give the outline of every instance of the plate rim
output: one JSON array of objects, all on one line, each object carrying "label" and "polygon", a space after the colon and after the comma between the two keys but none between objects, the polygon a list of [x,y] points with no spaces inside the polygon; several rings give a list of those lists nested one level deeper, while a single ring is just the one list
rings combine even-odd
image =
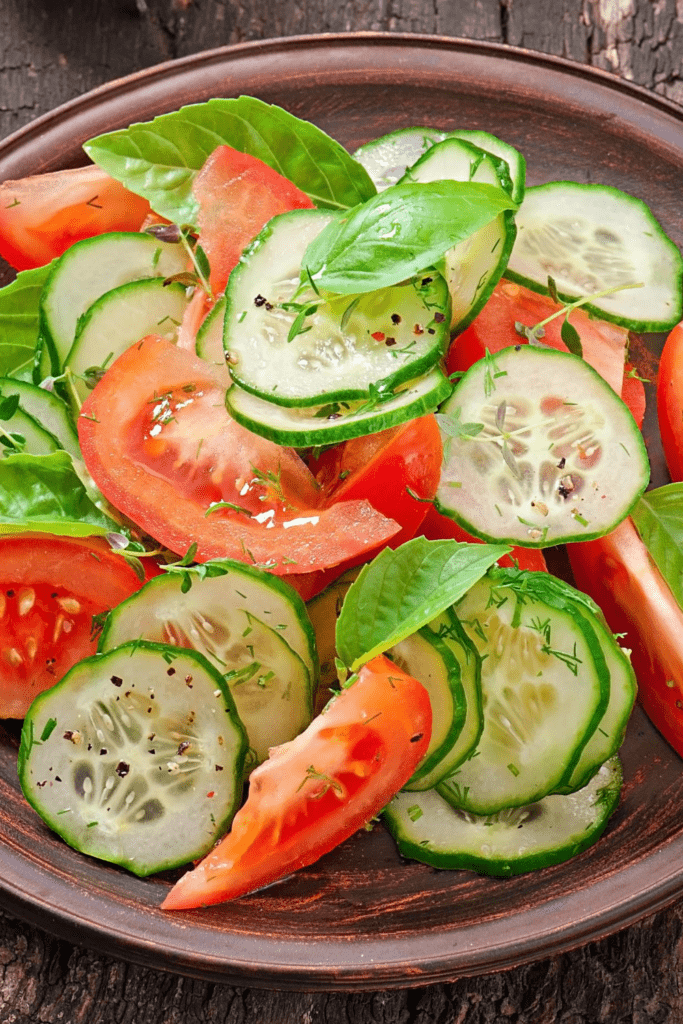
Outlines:
[{"label": "plate rim", "polygon": [[[145,938],[144,919],[131,948],[131,932],[119,934],[113,923],[74,919],[63,903],[51,906],[41,892],[41,871],[35,866],[35,887],[23,887],[16,876],[6,879],[7,857],[0,878],[0,904],[20,917],[69,941],[87,942],[107,953],[151,967],[218,981],[268,988],[351,991],[361,989],[404,988],[508,969],[568,950],[605,936],[669,905],[679,895],[683,873],[673,871],[674,852],[683,851],[683,835],[648,854],[648,863],[660,862],[657,884],[648,886],[646,904],[632,908],[633,896],[628,894],[599,918],[591,918],[579,929],[559,931],[540,928],[540,919],[547,914],[546,904],[533,910],[539,921],[538,932],[523,945],[507,942],[504,947],[483,947],[475,957],[471,954],[423,957],[405,976],[410,939],[391,939],[395,958],[373,963],[371,953],[388,949],[386,939],[366,939],[367,961],[362,964],[360,954],[344,963],[311,964],[310,955],[288,965],[242,958],[208,957],[205,952],[190,954],[179,945],[163,947],[164,962],[160,959],[156,941]],[[668,99],[608,72],[564,58],[498,43],[443,36],[405,33],[356,32],[296,36],[252,41],[220,47],[157,64],[102,85],[47,112],[0,141],[0,168],[5,157],[83,112],[96,109],[103,100],[123,96],[153,82],[203,65],[231,63],[243,57],[264,57],[276,51],[293,52],[330,46],[354,49],[360,46],[429,48],[529,64],[537,68],[547,68],[599,85],[673,118],[683,129],[683,109]],[[333,939],[325,942],[327,952],[349,953],[349,943]],[[17,844],[10,852],[10,866],[17,857],[25,868],[25,855]],[[598,886],[588,885],[583,891],[587,898],[609,883],[603,878]],[[60,878],[56,893],[67,897],[70,883]],[[189,926],[185,917],[177,936]],[[273,942],[271,956],[283,942]],[[302,945],[299,940],[292,940],[292,947]]]}]

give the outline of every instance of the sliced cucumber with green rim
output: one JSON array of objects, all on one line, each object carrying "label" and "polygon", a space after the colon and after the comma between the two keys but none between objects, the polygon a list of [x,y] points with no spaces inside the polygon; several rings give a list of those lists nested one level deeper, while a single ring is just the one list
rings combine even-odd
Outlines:
[{"label": "sliced cucumber with green rim", "polygon": [[505,877],[561,863],[582,852],[598,840],[618,803],[622,778],[620,762],[616,756],[600,769],[585,788],[571,795],[551,795],[531,804],[481,816],[453,808],[434,790],[422,793],[399,792],[383,811],[383,817],[403,856],[443,869],[471,870],[482,874]]},{"label": "sliced cucumber with green rim", "polygon": [[218,367],[227,374],[225,355],[223,347],[223,329],[226,303],[225,296],[221,296],[201,324],[197,332],[195,349],[198,356],[204,360]]},{"label": "sliced cucumber with green rim", "polygon": [[[443,259],[443,272],[450,292],[452,309],[451,320],[451,331],[458,334],[471,322],[486,302],[505,269],[514,243],[516,232],[513,211],[505,211],[487,225],[446,252]],[[472,181],[504,187],[494,159],[475,145],[450,136],[429,149],[406,173],[402,181],[427,182],[443,180]]]},{"label": "sliced cucumber with green rim", "polygon": [[298,291],[301,262],[308,245],[331,220],[330,214],[317,210],[298,210],[273,218],[244,253],[230,277],[226,294],[224,346],[232,379],[242,388],[274,404],[291,407],[318,407],[329,402],[367,400],[375,385],[387,393],[429,371],[441,358],[449,341],[450,303],[447,286],[440,274],[432,270],[405,284],[357,296],[334,296],[326,301],[309,288],[304,295]]},{"label": "sliced cucumber with green rim", "polygon": [[0,418],[0,455],[5,455],[21,452],[34,455],[45,455],[60,450],[61,446],[54,435],[42,427],[36,418],[30,415],[19,405],[13,409],[2,410],[5,402],[11,402],[14,396],[0,390],[0,417],[5,410],[5,418]]},{"label": "sliced cucumber with green rim", "polygon": [[451,609],[447,609],[441,616],[431,622],[428,627],[449,651],[459,666],[459,674],[465,706],[465,715],[459,732],[451,745],[442,749],[440,759],[416,781],[412,780],[404,788],[412,791],[431,788],[453,772],[475,749],[480,739],[484,723],[481,678],[481,660],[477,650]]},{"label": "sliced cucumber with green rim", "polygon": [[440,794],[454,805],[477,814],[496,813],[499,809],[534,802],[556,789],[567,773],[572,771],[608,704],[610,680],[599,638],[585,617],[576,614],[573,602],[564,599],[556,587],[547,585],[547,574],[494,568],[454,607],[457,615],[481,656],[484,721],[483,733],[473,754],[437,786]]},{"label": "sliced cucumber with green rim", "polygon": [[276,406],[244,391],[236,385],[227,390],[226,401],[228,411],[235,420],[249,430],[281,445],[301,448],[332,444],[381,431],[434,411],[451,394],[452,386],[441,370],[436,368],[396,393],[363,402],[332,402],[316,408],[293,408]]},{"label": "sliced cucumber with green rim", "polygon": [[666,331],[681,319],[683,311],[683,258],[643,201],[608,186],[559,181],[528,189],[517,215],[518,236],[508,266],[507,275],[533,289],[548,294],[548,276],[554,278],[558,294],[566,301],[609,290],[611,294],[596,297],[583,307],[599,316],[635,331]]},{"label": "sliced cucumber with green rim", "polygon": [[[186,288],[178,283],[165,284],[163,278],[146,278],[121,285],[101,295],[79,320],[73,344],[64,361],[64,366],[73,374],[73,386],[79,401],[83,403],[97,382],[99,374],[129,347],[149,335],[159,335],[175,342],[187,304]],[[87,370],[92,370],[94,374],[88,381]]]},{"label": "sliced cucumber with green rim", "polygon": [[185,270],[189,259],[182,245],[165,243],[148,234],[136,232],[114,232],[76,242],[56,261],[45,284],[40,302],[40,341],[49,353],[54,374],[60,373],[73,343],[79,318],[104,293],[129,282],[148,277],[170,277]]},{"label": "sliced cucumber with green rim", "polygon": [[57,444],[65,450],[75,459],[81,459],[78,437],[70,412],[65,402],[55,394],[29,382],[10,377],[2,377],[0,381],[0,394],[4,399],[13,395],[18,396],[21,409],[31,417],[56,440]]},{"label": "sliced cucumber with green rim", "polygon": [[467,531],[485,539],[505,540],[521,546],[538,547],[601,536],[618,525],[644,490],[649,478],[649,462],[642,436],[627,407],[597,372],[579,357],[563,352],[526,345],[510,347],[473,365],[461,379],[439,416],[444,444],[444,464],[436,499],[440,511],[461,523]]},{"label": "sliced cucumber with green rim", "polygon": [[240,799],[247,739],[221,674],[198,652],[138,641],[79,662],[60,682],[36,698],[24,721],[18,763],[19,778],[27,800],[53,830],[79,851],[121,865],[140,876],[176,867],[202,856],[229,825]]},{"label": "sliced cucumber with green rim", "polygon": [[309,724],[312,714],[312,689],[317,680],[318,663],[312,628],[301,599],[289,585],[267,573],[240,563],[224,561],[156,577],[110,613],[102,631],[99,647],[103,652],[138,637],[200,651],[216,667],[228,684],[257,762],[266,759],[269,747],[289,741]]},{"label": "sliced cucumber with green rim", "polygon": [[[473,129],[458,129],[449,133],[447,137],[458,138],[476,145],[498,160],[497,168],[501,176],[501,186],[508,191],[515,202],[520,203],[525,195],[526,165],[525,158],[521,152],[500,138],[485,131]],[[506,180],[505,171],[510,177]]]},{"label": "sliced cucumber with green rim", "polygon": [[445,756],[457,742],[465,721],[467,710],[465,696],[460,677],[460,665],[450,650],[431,629],[426,626],[389,649],[387,654],[399,667],[422,683],[428,693],[432,708],[432,733],[426,753],[405,788],[429,788],[431,778]]},{"label": "sliced cucumber with green rim", "polygon": [[472,143],[495,158],[502,186],[511,195],[515,202],[520,202],[524,194],[525,174],[526,167],[523,155],[509,144],[487,132],[468,129],[461,129],[449,132],[423,127],[415,127],[406,129],[401,129],[370,142],[359,148],[354,154],[354,158],[365,167],[379,192],[398,182],[408,168],[412,167],[432,146],[449,138],[460,138]]}]

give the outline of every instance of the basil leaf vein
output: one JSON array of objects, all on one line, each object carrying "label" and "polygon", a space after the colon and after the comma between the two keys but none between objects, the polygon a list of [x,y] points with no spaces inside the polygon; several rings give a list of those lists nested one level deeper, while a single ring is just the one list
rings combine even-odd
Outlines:
[{"label": "basil leaf vein", "polygon": [[348,591],[336,627],[336,643],[339,657],[352,672],[374,656],[382,653],[422,627],[462,597],[484,574],[495,561],[510,550],[509,545],[464,543],[448,540],[431,541],[419,536],[395,550],[386,547],[372,562],[365,566]]},{"label": "basil leaf vein", "polygon": [[683,483],[672,483],[647,492],[640,498],[630,514],[642,539],[679,605],[683,608]]},{"label": "basil leaf vein", "polygon": [[352,158],[341,145],[311,123],[302,120],[282,109],[252,97],[242,96],[236,99],[214,99],[153,118],[151,122],[134,124],[125,129],[101,135],[86,142],[83,147],[93,161],[133,191],[147,198],[155,211],[178,223],[196,224],[198,205],[192,193],[194,178],[209,156],[218,146],[226,144],[241,152],[257,157],[291,181],[319,206],[332,209],[348,209],[372,196],[376,190],[365,169]]}]

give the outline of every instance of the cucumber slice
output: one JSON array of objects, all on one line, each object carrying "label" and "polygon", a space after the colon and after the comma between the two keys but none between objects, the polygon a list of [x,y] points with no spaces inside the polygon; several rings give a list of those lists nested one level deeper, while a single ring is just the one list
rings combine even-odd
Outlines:
[{"label": "cucumber slice", "polygon": [[19,777],[26,799],[51,828],[82,853],[121,865],[141,876],[175,867],[202,856],[228,826],[238,806],[247,741],[223,678],[208,661],[196,652],[138,641],[79,662],[57,685],[37,696],[24,721],[18,762]]},{"label": "cucumber slice", "polygon": [[100,639],[99,650],[106,651],[138,637],[200,651],[226,679],[256,760],[264,761],[269,748],[291,740],[309,724],[312,716],[312,687],[317,680],[318,665],[313,632],[302,601],[288,585],[266,573],[238,562],[209,563],[199,569],[188,568],[184,574],[169,573],[155,578],[110,613]]},{"label": "cucumber slice", "polygon": [[69,410],[64,401],[55,394],[29,382],[10,377],[0,377],[0,393],[4,399],[16,394],[19,398],[21,409],[31,417],[57,441],[57,447],[63,448],[75,459],[82,459],[76,430]]},{"label": "cucumber slice", "polygon": [[643,439],[628,409],[601,377],[583,360],[568,353],[526,345],[508,348],[473,365],[458,384],[439,416],[444,442],[444,465],[436,499],[440,511],[461,523],[468,532],[487,539],[502,539],[521,546],[541,547],[573,540],[588,540],[610,531],[624,518],[644,490],[649,478],[649,463]]},{"label": "cucumber slice", "polygon": [[275,405],[245,391],[235,385],[228,390],[226,400],[227,410],[235,420],[249,430],[281,445],[301,448],[332,444],[384,430],[433,411],[451,394],[452,386],[438,367],[386,400],[362,402],[332,402],[316,408],[292,408]]},{"label": "cucumber slice", "polygon": [[224,294],[218,300],[197,331],[195,350],[199,357],[221,368],[221,370],[227,373],[223,343],[223,331],[226,302]]},{"label": "cucumber slice", "polygon": [[608,706],[610,680],[599,639],[589,623],[554,586],[547,586],[547,574],[494,568],[471,589],[454,609],[482,659],[484,726],[475,753],[437,786],[439,793],[453,805],[477,814],[492,814],[501,809],[537,801],[554,790],[577,763],[583,749]]},{"label": "cucumber slice", "polygon": [[628,722],[637,694],[637,682],[628,654],[621,648],[605,622],[603,614],[597,605],[586,595],[577,592],[573,595],[577,614],[588,614],[591,625],[598,636],[610,675],[610,695],[608,705],[594,732],[586,744],[576,765],[566,778],[562,780],[556,791],[560,793],[573,792],[586,786],[600,765],[616,754],[622,744]]},{"label": "cucumber slice", "polygon": [[130,346],[150,334],[165,336],[174,343],[187,305],[186,287],[178,283],[165,285],[163,278],[148,278],[127,283],[106,292],[95,301],[79,320],[73,343],[64,361],[65,368],[73,373],[73,385],[78,401],[84,402],[97,379],[90,383],[85,376],[88,369],[105,368]]},{"label": "cucumber slice", "polygon": [[461,682],[459,664],[447,645],[428,627],[424,627],[390,649],[387,654],[402,669],[422,683],[428,693],[432,708],[432,733],[427,751],[405,788],[428,788],[432,784],[428,780],[457,741],[465,721],[467,710],[464,691]]},{"label": "cucumber slice", "polygon": [[[44,455],[60,450],[61,446],[55,437],[41,426],[37,420],[18,406],[11,416],[0,421],[0,456],[21,452],[34,455]],[[0,402],[11,398],[11,390],[2,388],[0,392]]]},{"label": "cucumber slice", "polygon": [[379,192],[397,183],[414,163],[436,143],[443,140],[445,134],[437,129],[422,127],[414,127],[395,131],[361,146],[352,156],[365,168]]},{"label": "cucumber slice", "polygon": [[469,870],[488,875],[506,877],[560,863],[580,853],[596,842],[603,832],[618,802],[622,778],[621,767],[618,758],[614,757],[598,771],[586,787],[573,795],[550,795],[529,805],[500,811],[492,815],[478,816],[453,808],[434,790],[417,794],[400,791],[383,811],[383,817],[403,856],[440,868]]},{"label": "cucumber slice", "polygon": [[182,245],[161,242],[149,234],[134,232],[119,232],[100,235],[75,243],[55,263],[45,284],[40,302],[40,329],[39,342],[49,354],[53,373],[59,375],[73,343],[79,317],[104,293],[134,280],[151,277],[169,277],[186,270],[187,256]]},{"label": "cucumber slice", "polygon": [[[525,193],[526,161],[522,153],[503,140],[485,131],[470,129],[459,129],[449,133],[447,137],[458,138],[471,143],[480,148],[498,160],[498,172],[501,176],[501,184],[510,194],[512,199],[517,203],[521,203]],[[506,169],[510,179],[504,178]]]},{"label": "cucumber slice", "polygon": [[507,275],[533,289],[548,294],[547,276],[554,278],[559,295],[566,301],[606,290],[639,284],[643,286],[595,298],[584,307],[599,316],[635,331],[666,331],[681,319],[683,308],[683,258],[645,204],[639,199],[607,186],[560,181],[528,189],[517,215],[518,237],[509,262]]},{"label": "cucumber slice", "polygon": [[[450,305],[446,282],[435,271],[393,288],[357,296],[336,296],[325,302],[310,289],[304,296],[298,293],[301,262],[308,245],[331,220],[330,214],[317,210],[298,210],[273,218],[243,254],[227,285],[224,344],[232,379],[245,390],[276,404],[286,406],[320,406],[328,402],[363,400],[371,397],[371,387],[378,384],[385,393],[427,372],[442,356],[449,341]],[[287,308],[297,295],[295,308]],[[311,311],[301,321],[300,312]],[[293,334],[299,317],[300,330]]]},{"label": "cucumber slice", "polygon": [[[505,270],[515,240],[516,232],[514,214],[506,210],[490,223],[446,252],[443,261],[443,272],[449,288],[452,308],[451,331],[456,334],[464,330],[482,308]],[[406,172],[404,181],[429,182],[442,180],[475,181],[502,187],[503,183],[493,158],[476,146],[456,138],[449,137],[435,145]]]},{"label": "cucumber slice", "polygon": [[398,182],[409,168],[413,166],[432,146],[449,138],[459,138],[472,143],[494,157],[503,188],[510,193],[515,202],[521,202],[524,192],[526,164],[523,155],[506,142],[484,131],[464,129],[446,132],[424,126],[398,130],[362,146],[354,154],[354,158],[365,167],[379,192]]},{"label": "cucumber slice", "polygon": [[336,639],[335,635],[336,623],[347,591],[360,572],[360,566],[348,570],[307,603],[306,609],[314,631],[316,648],[320,662],[320,673],[318,691],[315,697],[315,709],[318,714],[332,696],[331,689],[338,688],[339,682],[336,663]]},{"label": "cucumber slice", "polygon": [[455,770],[475,749],[480,739],[484,723],[481,678],[481,660],[477,650],[451,609],[448,609],[428,626],[448,649],[457,662],[465,705],[465,715],[459,733],[450,747],[444,747],[440,758],[428,772],[423,773],[419,780],[413,780],[403,788],[410,790],[423,790],[431,788]]}]

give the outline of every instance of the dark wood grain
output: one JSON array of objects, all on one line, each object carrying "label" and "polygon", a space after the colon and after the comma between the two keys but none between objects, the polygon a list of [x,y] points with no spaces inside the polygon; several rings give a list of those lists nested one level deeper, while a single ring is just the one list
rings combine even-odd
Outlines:
[{"label": "dark wood grain", "polygon": [[[499,1024],[510,1020],[523,1024],[614,1024],[624,1022],[670,1024],[683,1020],[682,967],[683,906],[679,904],[609,938],[507,972],[403,991],[364,993],[281,993],[188,979],[137,966],[71,944],[11,918],[0,917],[0,1019],[22,1024],[40,1021],[134,1022],[243,1021],[311,1024],[417,1022],[421,1024]],[[437,32],[519,43],[614,70],[675,99],[680,98],[681,26],[673,0],[609,4],[519,0],[508,2],[375,3],[239,4],[200,0],[180,2],[36,3],[29,17],[22,0],[0,0],[0,13],[10,32],[0,34],[0,108],[0,134],[4,134],[35,116],[109,78],[211,45],[279,34],[359,28]],[[553,137],[549,130],[539,160],[553,153]],[[669,200],[669,217],[681,224],[676,200]],[[654,162],[643,152],[637,158],[648,168]],[[578,160],[581,139],[575,139]]]}]

